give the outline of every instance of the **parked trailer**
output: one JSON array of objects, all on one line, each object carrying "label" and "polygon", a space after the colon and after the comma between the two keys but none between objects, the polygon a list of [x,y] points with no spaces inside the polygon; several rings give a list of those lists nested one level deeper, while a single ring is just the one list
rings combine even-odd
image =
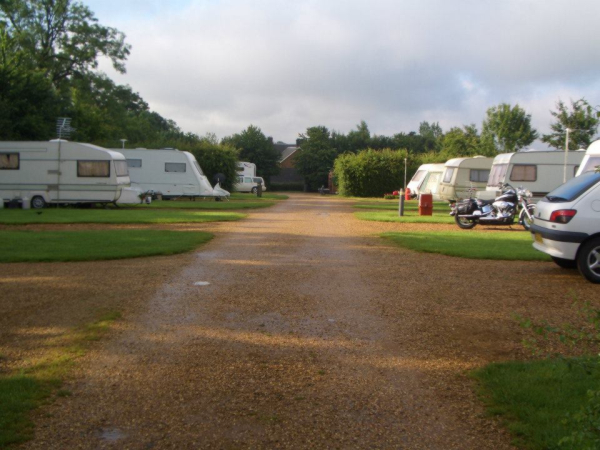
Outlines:
[{"label": "parked trailer", "polygon": [[443,176],[440,183],[439,194],[440,199],[446,201],[468,198],[476,195],[477,191],[485,189],[494,159],[490,157],[478,156],[467,158],[458,158],[452,159],[446,162]]},{"label": "parked trailer", "polygon": [[131,188],[127,164],[122,154],[93,145],[60,140],[44,141],[0,142],[0,197],[3,202],[20,201],[24,207],[43,208],[46,204],[117,203],[124,197],[130,202],[141,202],[137,191]]},{"label": "parked trailer", "polygon": [[592,143],[587,149],[579,167],[577,171],[576,176],[582,175],[582,173],[594,171],[600,166],[600,139]]},{"label": "parked trailer", "polygon": [[418,169],[413,176],[407,186],[407,189],[410,189],[410,194],[412,198],[418,197],[422,193],[427,193],[432,194],[434,201],[439,201],[439,186],[444,169],[444,164],[422,164]]},{"label": "parked trailer", "polygon": [[254,163],[248,162],[244,162],[241,161],[237,162],[237,172],[238,176],[247,177],[256,177],[256,166]]},{"label": "parked trailer", "polygon": [[567,153],[565,167],[565,153],[561,151],[520,151],[522,152],[500,154],[495,157],[493,163],[486,189],[478,194],[478,198],[487,199],[493,198],[499,194],[499,183],[508,183],[516,187],[522,187],[532,192],[533,200],[538,200],[554,189],[564,183],[564,179],[568,180],[574,177],[585,155],[584,151],[572,151]]},{"label": "parked trailer", "polygon": [[188,152],[175,149],[139,149],[115,149],[126,157],[132,184],[140,187],[143,192],[148,192],[152,191],[156,194],[160,194],[163,198],[194,197],[227,197],[231,194],[216,185],[214,190],[194,156]]}]

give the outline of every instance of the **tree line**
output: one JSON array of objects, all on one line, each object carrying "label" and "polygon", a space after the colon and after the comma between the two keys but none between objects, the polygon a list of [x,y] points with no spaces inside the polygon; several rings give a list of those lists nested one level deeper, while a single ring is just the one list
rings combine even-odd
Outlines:
[{"label": "tree line", "polygon": [[[162,148],[171,147],[192,152],[197,157],[210,180],[219,173],[225,175],[224,187],[231,190],[236,178],[235,161],[240,160],[255,162],[260,176],[267,180],[278,172],[279,153],[274,149],[272,142],[258,127],[251,125],[245,130],[219,140],[212,134],[200,136],[182,131],[175,122],[151,110],[141,96],[126,85],[119,85],[97,70],[99,57],[107,57],[118,72],[124,73],[131,46],[125,42],[125,34],[114,28],[102,25],[87,6],[70,0],[1,0],[0,5],[0,140],[48,140],[56,137],[56,118],[70,116],[74,129],[70,139],[111,148],[120,146],[120,139],[126,139],[128,147]],[[398,133],[391,136],[372,135],[364,121],[347,134],[329,130],[324,126],[311,127],[298,136],[302,151],[297,154],[297,167],[312,190],[326,183],[328,173],[339,155],[370,149],[375,151],[405,149],[412,165],[423,162],[441,162],[456,156],[493,155],[499,152],[516,151],[529,145],[540,136],[531,126],[531,117],[518,105],[502,104],[488,109],[480,134],[475,124],[456,127],[444,132],[438,123],[421,122],[418,132]],[[567,128],[571,129],[569,147],[573,149],[588,145],[597,131],[598,119],[593,108],[583,99],[571,102],[570,108],[559,100],[551,133],[540,138],[554,148],[563,148]]]}]

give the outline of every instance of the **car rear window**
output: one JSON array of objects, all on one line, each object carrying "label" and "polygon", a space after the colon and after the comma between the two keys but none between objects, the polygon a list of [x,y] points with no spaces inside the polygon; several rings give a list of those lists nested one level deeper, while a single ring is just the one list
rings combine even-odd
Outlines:
[{"label": "car rear window", "polygon": [[553,202],[571,202],[577,198],[592,187],[600,182],[600,173],[594,172],[587,172],[577,177],[573,178],[557,188],[544,197],[542,201]]}]

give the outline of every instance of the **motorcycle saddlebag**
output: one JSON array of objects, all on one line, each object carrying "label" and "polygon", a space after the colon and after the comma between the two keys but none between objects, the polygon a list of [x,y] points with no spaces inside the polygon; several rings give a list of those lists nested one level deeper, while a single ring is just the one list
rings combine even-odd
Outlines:
[{"label": "motorcycle saddlebag", "polygon": [[471,199],[467,199],[462,201],[457,204],[457,211],[459,215],[471,214],[476,208],[476,204]]}]

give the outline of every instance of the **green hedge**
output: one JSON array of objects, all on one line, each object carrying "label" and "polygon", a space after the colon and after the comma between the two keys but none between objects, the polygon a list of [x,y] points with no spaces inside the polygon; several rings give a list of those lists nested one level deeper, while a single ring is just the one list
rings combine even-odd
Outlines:
[{"label": "green hedge", "polygon": [[356,154],[345,154],[338,157],[334,165],[334,171],[338,181],[338,189],[341,195],[359,197],[378,197],[402,188],[404,181],[405,159],[408,155],[406,150],[393,151],[389,149],[381,150],[368,149]]}]

